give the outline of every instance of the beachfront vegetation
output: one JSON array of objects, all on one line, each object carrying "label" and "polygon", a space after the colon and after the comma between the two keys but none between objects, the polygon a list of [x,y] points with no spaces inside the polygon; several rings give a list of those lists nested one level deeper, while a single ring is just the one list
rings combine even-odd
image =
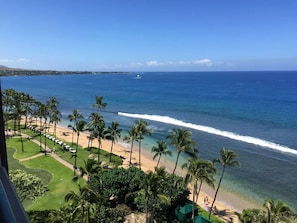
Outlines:
[{"label": "beachfront vegetation", "polygon": [[139,147],[139,159],[138,164],[140,169],[141,167],[141,147],[142,147],[141,143],[144,138],[144,135],[151,135],[152,133],[152,129],[148,128],[148,123],[144,120],[136,120],[135,122],[136,130],[136,134],[137,136],[136,141],[138,141]]},{"label": "beachfront vegetation", "polygon": [[192,133],[188,130],[184,129],[173,129],[172,134],[167,136],[167,139],[169,139],[172,146],[176,148],[177,152],[177,156],[174,168],[172,173],[174,176],[177,167],[180,155],[183,152],[191,156],[196,157],[198,152],[195,148],[196,143],[191,138]]},{"label": "beachfront vegetation", "polygon": [[220,150],[220,155],[219,159],[215,159],[214,162],[214,163],[218,163],[222,166],[222,170],[221,173],[217,187],[212,204],[211,205],[209,213],[209,220],[217,197],[218,192],[220,188],[221,184],[226,168],[227,167],[239,167],[240,165],[239,161],[237,160],[237,156],[235,152],[231,150],[223,148],[223,149]]},{"label": "beachfront vegetation", "polygon": [[164,140],[160,140],[162,141],[158,141],[157,144],[159,146],[153,146],[151,150],[152,153],[154,154],[153,159],[156,159],[158,156],[158,160],[157,163],[156,168],[158,168],[160,163],[161,157],[161,156],[165,156],[167,155],[172,156],[172,151],[170,151]]},{"label": "beachfront vegetation", "polygon": [[121,136],[121,131],[123,130],[119,128],[119,123],[113,121],[111,124],[112,125],[108,127],[106,131],[106,139],[111,141],[111,145],[109,157],[109,162],[112,162],[112,155],[114,143],[116,143]]},{"label": "beachfront vegetation", "polygon": [[[186,183],[192,183],[193,187],[192,200],[192,216],[193,220],[195,216],[194,211],[195,203],[197,203],[199,194],[201,189],[202,185],[203,182],[207,183],[209,186],[214,187],[214,184],[215,180],[214,176],[216,172],[216,169],[213,163],[207,160],[200,159],[191,157],[188,162],[182,165],[182,168],[186,168],[187,169],[187,173],[185,179]],[[208,202],[206,200],[204,201],[205,205],[209,205],[205,203]]]},{"label": "beachfront vegetation", "polygon": [[72,112],[72,114],[69,114],[67,117],[70,122],[71,123],[73,122],[73,126],[72,124],[70,124],[67,126],[72,129],[72,139],[71,146],[73,146],[74,140],[74,136],[75,130],[74,130],[76,127],[78,120],[83,119],[83,115],[80,113],[79,113],[78,109],[74,109]]},{"label": "beachfront vegetation", "polygon": [[130,166],[134,165],[132,163],[132,158],[133,150],[134,142],[135,142],[137,138],[136,126],[135,124],[130,128],[132,129],[127,131],[127,135],[125,137],[124,135],[123,141],[127,141],[125,142],[130,143],[131,147],[130,146],[130,151],[129,166]]},{"label": "beachfront vegetation", "polygon": [[[49,190],[43,197],[39,197],[35,203],[25,206],[32,222],[124,222],[125,216],[131,213],[145,213],[145,221],[150,223],[155,221],[177,222],[174,213],[175,209],[189,202],[188,197],[190,192],[187,186],[190,181],[194,187],[192,201],[197,204],[200,189],[203,181],[213,187],[216,169],[214,163],[221,164],[222,170],[212,204],[209,213],[210,218],[226,167],[240,166],[236,155],[232,150],[222,149],[220,153],[220,157],[213,162],[198,158],[196,144],[191,138],[191,131],[184,129],[174,129],[167,139],[169,144],[177,150],[177,156],[172,174],[165,171],[165,167],[159,167],[161,156],[171,154],[166,144],[165,139],[158,142],[158,147],[153,147],[154,158],[158,158],[155,171],[144,173],[141,169],[141,161],[132,164],[133,143],[138,142],[140,156],[141,154],[141,143],[145,135],[151,134],[151,130],[147,128],[148,124],[143,120],[136,121],[123,139],[130,144],[130,169],[117,168],[121,163],[121,158],[112,155],[112,146],[121,137],[121,130],[118,123],[112,123],[111,127],[106,127],[104,119],[99,112],[105,108],[107,104],[103,102],[103,97],[97,97],[94,106],[97,110],[90,114],[87,122],[76,108],[68,117],[70,123],[69,127],[73,129],[71,147],[76,148],[73,153],[68,152],[63,145],[58,145],[47,137],[49,128],[52,123],[55,127],[61,120],[61,114],[58,110],[58,100],[52,97],[44,104],[36,100],[31,96],[9,89],[4,91],[3,100],[5,125],[8,135],[13,137],[6,140],[10,150],[17,149],[15,157],[21,160],[22,164],[38,171],[42,169],[47,171],[51,177],[45,182]],[[268,223],[276,222],[284,214],[278,215],[279,211],[275,211],[279,205],[267,202],[265,211],[245,211],[242,216],[243,222],[253,222],[246,220],[250,216],[258,214],[255,218]],[[176,171],[181,153],[189,154],[191,158],[184,166],[188,171],[185,179],[176,175]],[[98,139],[98,147],[89,146],[83,149],[79,144],[80,133],[88,130],[90,142],[94,139]],[[74,162],[73,168],[74,178],[71,170],[55,160],[53,156],[39,156],[37,155],[53,151],[68,164]],[[102,139],[112,140],[112,144],[109,153],[102,150]],[[104,162],[114,164],[115,168],[105,168]],[[13,161],[16,169],[21,169],[25,167]],[[202,208],[198,207],[200,211],[204,216],[208,215]],[[211,222],[221,222],[211,216]],[[97,153],[97,160],[93,155],[94,149]],[[270,220],[265,221],[259,217],[263,216]],[[24,124],[20,125],[22,117],[24,117]],[[53,138],[57,138],[55,129]],[[76,136],[76,143],[73,142]],[[70,142],[62,142],[66,144]]]},{"label": "beachfront vegetation", "polygon": [[264,209],[249,209],[243,210],[242,214],[241,212],[239,219],[240,218],[241,222],[246,223],[277,223],[286,222],[290,223],[297,222],[297,215],[293,213],[293,211],[283,202],[279,200],[267,199],[266,199],[263,204]]}]

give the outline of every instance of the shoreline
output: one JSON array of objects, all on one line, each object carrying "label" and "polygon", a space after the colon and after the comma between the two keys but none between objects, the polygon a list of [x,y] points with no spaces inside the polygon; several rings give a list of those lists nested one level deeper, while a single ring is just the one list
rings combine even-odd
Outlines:
[{"label": "shoreline", "polygon": [[[224,213],[218,217],[220,217],[227,221],[228,221],[232,218],[233,220],[238,219],[236,213],[240,212],[244,209],[251,208],[260,208],[261,206],[255,202],[249,200],[240,195],[222,188],[220,188],[215,204],[218,211]],[[113,149],[113,153],[124,158],[122,167],[125,168],[129,165],[130,149],[130,145],[124,142],[120,141],[115,143]],[[149,171],[153,171],[155,166],[156,166],[157,160],[153,160],[153,155],[146,149],[142,149],[141,160],[141,167],[144,172]],[[215,190],[204,184],[203,185],[198,199],[198,203],[202,208],[204,204],[204,198],[208,197],[210,205],[214,196]],[[72,132],[73,131],[62,125],[56,125],[56,137],[64,140],[70,142],[72,141]],[[164,166],[169,173],[172,171],[174,164],[164,157],[162,157],[160,161],[160,166]],[[80,132],[80,137],[79,144],[85,149],[88,145],[88,138],[89,134],[85,132]],[[102,140],[102,149],[110,153],[111,142],[107,140]],[[132,158],[132,162],[138,162],[138,146],[134,144]],[[186,172],[182,170],[180,166],[178,166],[176,172],[179,176],[184,176]],[[49,131],[50,134],[53,134],[54,130],[51,124]],[[96,140],[92,143],[96,148]],[[223,218],[228,216],[228,219]],[[76,136],[75,134],[74,138],[75,140]]]}]

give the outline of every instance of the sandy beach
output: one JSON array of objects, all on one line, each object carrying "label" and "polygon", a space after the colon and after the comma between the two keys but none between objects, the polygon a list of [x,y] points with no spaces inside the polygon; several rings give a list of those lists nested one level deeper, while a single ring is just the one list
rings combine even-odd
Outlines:
[{"label": "sandy beach", "polygon": [[[252,208],[256,205],[238,196],[223,190],[224,189],[220,189],[217,199],[215,203],[216,213],[227,222],[238,222],[238,217],[236,216],[236,212],[240,212],[246,208]],[[129,166],[130,150],[130,144],[119,142],[114,144],[113,153],[119,156],[125,157],[123,164],[124,169]],[[153,171],[155,166],[156,166],[157,160],[153,160],[153,155],[147,150],[143,149],[141,156],[141,168],[145,171]],[[206,186],[202,186],[202,190],[199,195],[198,203],[202,208],[204,205],[204,200],[207,196],[208,200],[210,206],[212,201],[215,190]],[[72,141],[72,131],[69,129],[60,125],[56,126],[56,137],[64,140],[70,142]],[[83,148],[87,148],[88,144],[88,134],[83,131],[80,135],[79,143]],[[173,168],[173,164],[162,157],[160,162],[160,166],[166,167],[167,171],[171,172]],[[108,152],[110,152],[111,142],[103,139],[102,144],[102,149]],[[133,154],[132,159],[132,163],[138,162],[138,149],[137,145],[135,145]],[[177,168],[176,173],[182,176],[185,176],[185,171],[180,168]],[[50,135],[54,133],[54,129],[52,125],[49,130]],[[96,146],[96,142],[94,141],[92,146]],[[74,135],[74,142],[76,138],[76,135]]]}]

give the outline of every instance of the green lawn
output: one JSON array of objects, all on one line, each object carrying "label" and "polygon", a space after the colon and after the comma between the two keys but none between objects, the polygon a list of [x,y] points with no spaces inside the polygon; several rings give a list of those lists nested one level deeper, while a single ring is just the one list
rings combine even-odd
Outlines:
[{"label": "green lawn", "polygon": [[[33,169],[25,167],[24,165],[19,162],[19,160],[14,158],[13,155],[15,154],[16,150],[15,148],[11,147],[7,147],[7,152],[8,164],[9,170],[13,170],[20,169],[26,171],[27,173],[35,175],[39,177],[43,181],[45,185],[49,184],[52,178],[52,174],[45,170],[41,169]],[[25,200],[23,203],[23,204],[25,208],[26,209],[32,205],[33,203],[33,202],[29,200]],[[29,164],[31,161],[32,160],[29,160]]]},{"label": "green lawn", "polygon": [[[21,169],[31,174],[37,175],[39,177],[43,180],[45,184],[48,184],[50,181],[52,177],[52,176],[48,171],[40,169],[33,169],[25,167],[24,165],[19,162],[19,160],[14,158],[13,155],[16,151],[16,149],[11,147],[7,147],[7,152],[8,164],[9,170]],[[29,160],[29,164],[31,161],[32,160]]]},{"label": "green lawn", "polygon": [[25,138],[23,138],[24,152],[22,152],[21,147],[21,139],[19,138],[8,138],[10,139],[6,139],[6,143],[7,147],[11,147],[16,149],[17,151],[14,155],[15,158],[20,159],[21,159],[33,156],[38,154],[39,153],[40,153],[39,145],[38,145],[30,140]]},{"label": "green lawn", "polygon": [[[69,151],[63,149],[60,145],[56,144],[51,140],[47,139],[42,134],[41,140],[44,145],[46,139],[46,144],[50,149],[55,150],[55,153],[61,157],[63,159],[72,164],[74,163],[74,159],[72,155]],[[109,163],[109,153],[101,149],[100,154],[100,160],[101,162],[105,162],[108,164],[116,166],[122,165],[122,159],[118,156],[112,154],[112,163]],[[86,149],[88,148],[83,148],[80,146],[78,146],[77,157],[77,166],[80,167],[84,167],[84,160],[87,160],[90,154],[90,152]],[[28,129],[21,131],[24,133],[30,136],[39,141],[40,137],[38,133],[32,132],[32,131]],[[97,148],[93,147],[92,152],[94,155],[94,157],[97,157],[98,152]],[[68,145],[71,146],[71,142],[68,142],[60,139],[58,140],[62,141]],[[76,150],[76,144],[74,143],[75,144],[71,147]]]},{"label": "green lawn", "polygon": [[[53,177],[51,181],[48,186],[49,190],[46,195],[38,199],[28,210],[38,210],[55,209],[59,208],[65,204],[64,198],[66,194],[72,190],[74,191],[78,191],[77,183],[72,181],[73,171],[69,169],[60,163],[50,156],[41,156],[31,160],[20,162],[29,168],[38,169],[42,169],[46,170],[51,173]],[[87,183],[82,179],[79,179],[79,184],[83,185]]]},{"label": "green lawn", "polygon": [[[47,156],[43,155],[37,158],[31,159],[24,161],[20,162],[19,159],[30,157],[40,153],[38,144],[34,143],[30,140],[24,138],[24,152],[21,151],[21,142],[19,138],[11,138],[6,140],[7,148],[8,164],[10,170],[19,169],[25,170],[27,172],[35,175],[39,177],[43,180],[45,184],[48,184],[49,191],[47,192],[45,196],[38,199],[34,202],[26,200],[23,204],[26,210],[38,210],[57,209],[65,204],[64,198],[67,193],[72,190],[74,191],[78,191],[77,183],[72,182],[73,175],[73,171],[61,164],[50,156],[48,154]],[[82,179],[79,179],[79,183],[83,185],[87,183]]]},{"label": "green lawn", "polygon": [[[40,146],[27,138],[23,138],[24,148],[24,152],[21,151],[21,142],[19,137],[14,137],[6,140],[8,156],[9,169],[22,169],[29,173],[36,175],[42,179],[48,186],[49,190],[46,195],[37,199],[33,204],[29,201],[25,201],[23,204],[26,210],[40,210],[57,209],[65,204],[64,198],[67,193],[71,191],[78,191],[78,183],[82,185],[87,184],[81,177],[77,183],[72,181],[74,171],[66,167],[47,154],[47,156],[43,155],[39,157],[19,162],[19,160],[36,155],[40,153]],[[63,150],[61,146],[46,138],[42,134],[41,141],[44,145],[46,139],[46,144],[51,149],[55,148],[55,152],[63,159],[70,163],[74,163],[74,159],[69,151]],[[80,167],[80,166],[84,167],[84,160],[87,160],[90,153],[87,149],[82,148],[79,146],[77,155],[77,166]],[[27,129],[23,129],[22,132],[39,141],[40,139],[40,135]],[[109,164],[109,153],[101,150],[100,162],[106,161]],[[117,161],[111,165],[121,165],[122,161],[120,157],[113,155],[112,159]],[[96,158],[98,149],[97,151],[96,147],[92,152]],[[71,142],[65,142],[66,144],[71,145]],[[75,144],[72,148],[76,148]]]}]

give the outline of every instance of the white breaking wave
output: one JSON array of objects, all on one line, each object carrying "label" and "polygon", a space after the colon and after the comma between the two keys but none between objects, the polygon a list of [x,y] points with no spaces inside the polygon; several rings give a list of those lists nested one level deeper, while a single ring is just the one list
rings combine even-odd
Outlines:
[{"label": "white breaking wave", "polygon": [[172,118],[168,116],[150,115],[146,114],[135,114],[120,112],[118,112],[118,115],[123,116],[134,118],[144,119],[154,121],[160,122],[168,124],[172,124],[178,126],[189,128],[208,133],[221,136],[232,139],[260,146],[265,147],[283,152],[297,155],[297,150],[295,150],[286,146],[278,144],[265,140],[249,136],[240,135],[235,133],[221,130],[211,127],[205,126],[189,123],[176,119]]}]

